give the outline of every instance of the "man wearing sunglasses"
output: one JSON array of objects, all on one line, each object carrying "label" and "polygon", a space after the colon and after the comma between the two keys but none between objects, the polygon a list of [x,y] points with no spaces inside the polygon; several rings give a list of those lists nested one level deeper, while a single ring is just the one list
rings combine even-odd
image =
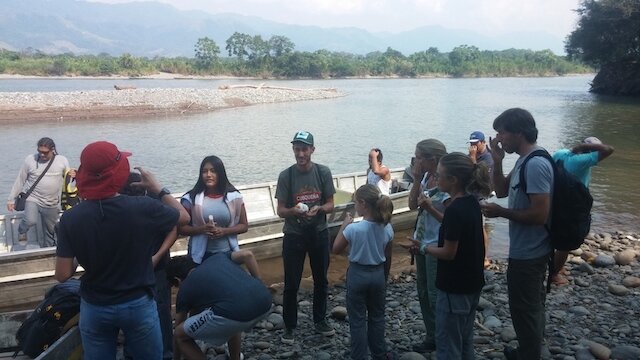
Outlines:
[{"label": "man wearing sunglasses", "polygon": [[[37,153],[26,157],[8,198],[7,209],[12,213],[15,209],[15,199],[21,191],[26,193],[30,189],[44,171],[44,175],[37,183],[33,190],[27,198],[23,216],[18,228],[20,244],[27,248],[46,247],[55,246],[54,229],[60,212],[61,192],[64,180],[65,171],[69,170],[70,176],[75,177],[75,171],[70,169],[69,163],[66,157],[57,154],[54,141],[50,138],[44,137],[37,142]],[[38,221],[40,215],[45,231],[45,236],[43,240],[31,239],[27,242],[27,233]],[[51,161],[51,166],[47,168]]]}]

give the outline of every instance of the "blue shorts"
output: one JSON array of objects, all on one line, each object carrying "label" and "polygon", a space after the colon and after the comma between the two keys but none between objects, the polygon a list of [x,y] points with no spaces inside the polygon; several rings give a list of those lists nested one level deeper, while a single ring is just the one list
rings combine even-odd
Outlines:
[{"label": "blue shorts", "polygon": [[225,318],[216,314],[210,309],[206,309],[200,313],[189,317],[184,323],[184,330],[187,335],[194,339],[205,341],[215,346],[219,346],[227,342],[233,336],[247,330],[252,328],[258,322],[271,312],[271,309],[264,314],[252,320],[246,321],[237,321]]}]

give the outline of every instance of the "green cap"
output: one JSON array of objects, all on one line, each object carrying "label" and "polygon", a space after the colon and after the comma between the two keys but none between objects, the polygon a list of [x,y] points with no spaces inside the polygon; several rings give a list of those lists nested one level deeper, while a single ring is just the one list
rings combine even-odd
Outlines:
[{"label": "green cap", "polygon": [[298,142],[313,146],[314,144],[314,139],[312,134],[308,132],[304,131],[298,131],[291,142],[292,144]]}]

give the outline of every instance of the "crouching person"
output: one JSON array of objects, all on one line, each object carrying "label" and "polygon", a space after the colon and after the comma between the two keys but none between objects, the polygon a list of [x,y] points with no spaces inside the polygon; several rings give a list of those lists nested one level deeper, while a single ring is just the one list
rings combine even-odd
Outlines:
[{"label": "crouching person", "polygon": [[176,312],[174,336],[174,359],[184,359],[194,360],[207,359],[194,340],[202,340],[213,346],[228,344],[230,360],[240,360],[241,333],[251,328],[271,311],[272,299],[270,292],[260,280],[253,277],[232,260],[229,253],[217,253],[209,257],[198,266],[187,257],[173,258],[167,268],[167,275],[171,281],[176,278],[182,282],[176,299]]},{"label": "crouching person", "polygon": [[175,199],[158,182],[152,174],[139,168],[141,179],[139,185],[151,193],[156,194],[160,201],[145,197],[120,196],[119,192],[129,177],[130,169],[127,157],[132,154],[119,151],[112,143],[101,141],[86,145],[80,156],[81,163],[77,173],[77,185],[82,202],[64,213],[58,226],[58,241],[55,276],[58,281],[64,282],[74,274],[78,262],[86,270],[81,278],[81,318],[79,323],[85,359],[99,360],[115,358],[118,333],[121,328],[125,336],[131,356],[135,359],[161,360],[163,351],[158,314],[153,296],[155,281],[152,257],[167,234],[177,231],[175,227],[189,222],[189,215]]}]

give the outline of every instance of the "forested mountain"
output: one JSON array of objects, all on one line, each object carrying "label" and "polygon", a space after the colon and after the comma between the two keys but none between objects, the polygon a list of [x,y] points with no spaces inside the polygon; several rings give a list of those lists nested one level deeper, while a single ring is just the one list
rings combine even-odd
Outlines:
[{"label": "forested mountain", "polygon": [[390,47],[407,55],[433,47],[445,52],[451,51],[454,47],[465,44],[488,50],[499,50],[511,48],[528,48],[534,50],[550,49],[557,54],[563,54],[563,40],[545,33],[516,33],[499,37],[489,37],[465,30],[446,29],[438,26],[429,26],[399,33],[373,33],[357,28],[328,28],[283,24],[259,18],[232,14],[212,14],[201,11],[181,11],[171,6],[155,2],[134,2],[123,4],[108,4],[71,0],[1,0],[0,5],[0,48],[16,51],[32,48],[51,54],[70,52],[76,54],[93,54],[106,53],[117,56],[127,52],[136,56],[194,56],[194,43],[200,38],[207,37],[222,45],[235,31],[268,38],[274,35],[286,36],[294,43],[298,51],[314,51],[319,49],[356,54],[365,54],[375,51],[383,51]]}]

